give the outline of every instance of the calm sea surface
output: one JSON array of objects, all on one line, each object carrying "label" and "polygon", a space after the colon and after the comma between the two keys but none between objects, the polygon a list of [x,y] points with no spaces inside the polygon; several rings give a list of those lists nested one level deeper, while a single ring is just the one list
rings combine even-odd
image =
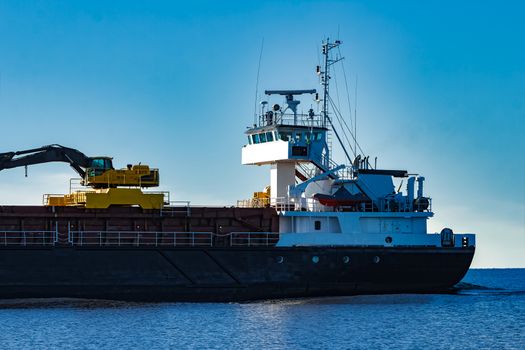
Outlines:
[{"label": "calm sea surface", "polygon": [[272,301],[237,304],[193,304],[185,303],[143,304],[78,300],[24,301],[0,301],[0,349],[117,349],[121,348],[148,349],[377,349],[525,349],[525,269],[496,269],[492,270],[471,270],[459,286],[457,293],[444,295],[383,295]]}]

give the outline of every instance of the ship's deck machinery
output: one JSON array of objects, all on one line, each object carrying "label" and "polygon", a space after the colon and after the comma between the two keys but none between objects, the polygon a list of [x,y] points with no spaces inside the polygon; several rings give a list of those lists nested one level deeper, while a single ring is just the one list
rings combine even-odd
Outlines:
[{"label": "ship's deck machinery", "polygon": [[14,152],[0,153],[0,170],[22,167],[26,168],[30,165],[52,162],[64,162],[69,164],[80,176],[79,182],[83,189],[76,190],[64,195],[44,195],[44,205],[51,206],[74,206],[90,208],[107,208],[111,206],[130,206],[135,205],[145,209],[160,209],[165,203],[165,193],[144,193],[141,188],[159,187],[159,171],[142,164],[135,165],[129,164],[123,169],[113,169],[112,157],[89,157],[75,149],[55,144],[37,148]]}]

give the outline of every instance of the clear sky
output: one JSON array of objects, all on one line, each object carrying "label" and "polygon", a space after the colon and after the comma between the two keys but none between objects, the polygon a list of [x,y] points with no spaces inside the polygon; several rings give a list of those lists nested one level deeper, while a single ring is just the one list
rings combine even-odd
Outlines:
[{"label": "clear sky", "polygon": [[[433,197],[434,218],[429,222],[430,230],[439,232],[445,225],[457,231],[478,233],[478,248],[474,263],[476,267],[525,267],[525,20],[525,2],[517,1],[193,1],[0,1],[0,153],[55,143],[77,148],[89,155],[110,155],[118,167],[140,162],[161,168],[162,189],[171,191],[172,199],[189,200],[197,204],[232,204],[269,184],[269,168],[240,166],[240,150],[245,140],[244,129],[252,122],[258,60],[263,37],[260,89],[318,88],[314,67],[318,62],[320,41],[327,36],[341,39],[350,91],[354,91],[357,76],[358,139],[364,150],[386,168],[403,168],[426,176],[426,193]],[[75,173],[66,164],[49,164],[30,167],[27,179],[22,168],[0,172],[0,204],[40,204],[44,193],[65,193]],[[341,100],[345,100],[343,75],[336,76]]]}]

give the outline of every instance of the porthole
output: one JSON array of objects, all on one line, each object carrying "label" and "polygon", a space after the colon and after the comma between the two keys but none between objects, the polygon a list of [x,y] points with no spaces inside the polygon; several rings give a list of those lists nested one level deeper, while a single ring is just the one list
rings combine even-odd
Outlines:
[{"label": "porthole", "polygon": [[282,256],[278,256],[276,260],[278,264],[279,263],[280,264],[284,262],[284,257]]},{"label": "porthole", "polygon": [[312,262],[315,264],[317,264],[319,261],[319,257],[317,256],[313,256],[312,258]]},{"label": "porthole", "polygon": [[387,236],[385,239],[385,242],[388,244],[392,243],[393,240],[391,236]]},{"label": "porthole", "polygon": [[373,262],[377,264],[378,263],[380,262],[380,257],[378,256],[374,256],[373,261]]},{"label": "porthole", "polygon": [[350,263],[350,257],[348,256],[344,256],[343,259],[343,263],[346,264]]}]

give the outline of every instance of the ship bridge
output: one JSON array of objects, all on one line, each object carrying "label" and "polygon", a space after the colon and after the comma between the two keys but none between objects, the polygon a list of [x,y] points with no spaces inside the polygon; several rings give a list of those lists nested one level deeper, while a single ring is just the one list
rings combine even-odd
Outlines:
[{"label": "ship bridge", "polygon": [[[328,129],[321,114],[315,112],[313,108],[309,108],[307,113],[298,113],[298,106],[301,102],[294,97],[305,94],[314,95],[314,101],[319,103],[319,96],[314,88],[310,90],[265,90],[266,96],[280,95],[285,97],[285,105],[274,104],[270,107],[267,101],[261,102],[261,111],[255,124],[246,131],[247,143],[242,149],[242,165],[271,165],[271,181],[269,197],[273,199],[287,197],[289,193],[289,187],[293,187],[296,183],[296,177],[301,181],[305,181],[319,174],[329,172],[331,168],[328,141],[327,143]],[[300,164],[314,164],[313,171]]]},{"label": "ship bridge", "polygon": [[297,126],[273,124],[249,129],[246,133],[248,137],[248,143],[243,149],[242,163],[246,165],[261,165],[273,163],[277,161],[304,162],[315,162],[321,165],[325,163],[322,156],[327,147],[326,142],[326,128],[318,127]]}]

